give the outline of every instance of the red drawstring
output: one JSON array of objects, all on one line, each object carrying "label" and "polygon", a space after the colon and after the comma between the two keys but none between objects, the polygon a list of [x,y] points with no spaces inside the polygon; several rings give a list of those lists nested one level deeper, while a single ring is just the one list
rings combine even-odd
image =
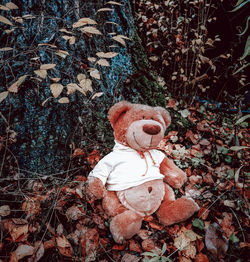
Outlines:
[{"label": "red drawstring", "polygon": [[[145,159],[146,165],[146,172],[143,174],[141,175],[144,176],[147,174],[148,170],[148,163],[144,153],[145,152],[137,151],[141,158],[144,159]],[[153,163],[154,166],[156,164],[150,152],[148,151],[144,151],[148,153]]]}]

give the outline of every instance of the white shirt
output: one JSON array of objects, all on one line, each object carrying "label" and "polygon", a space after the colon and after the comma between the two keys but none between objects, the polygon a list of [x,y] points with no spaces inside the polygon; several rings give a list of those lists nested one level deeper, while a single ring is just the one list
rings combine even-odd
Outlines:
[{"label": "white shirt", "polygon": [[89,177],[95,177],[99,178],[109,191],[118,191],[122,190],[145,183],[145,182],[150,181],[157,179],[162,179],[165,177],[159,172],[160,165],[163,160],[165,156],[161,151],[154,149],[144,152],[143,153],[144,157],[140,155],[137,151],[127,146],[125,146],[115,141],[116,143],[113,149],[113,151],[101,159],[89,175]]}]

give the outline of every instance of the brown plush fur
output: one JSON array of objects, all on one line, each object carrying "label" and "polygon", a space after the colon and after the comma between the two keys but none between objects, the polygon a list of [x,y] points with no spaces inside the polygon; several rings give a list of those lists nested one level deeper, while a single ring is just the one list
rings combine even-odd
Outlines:
[{"label": "brown plush fur", "polygon": [[[174,190],[170,187],[179,188],[187,181],[185,173],[175,165],[173,161],[165,157],[160,166],[160,173],[164,175],[164,181],[158,179],[118,192],[106,191],[105,186],[98,178],[90,178],[87,193],[93,198],[98,199],[103,198],[102,204],[105,211],[111,218],[110,229],[114,239],[117,243],[121,243],[135,235],[140,229],[143,216],[156,212],[160,222],[166,226],[183,221],[193,215],[199,208],[197,204],[190,198],[184,197],[175,200]],[[129,146],[140,153],[155,148],[164,136],[165,128],[170,125],[171,119],[169,114],[164,108],[158,107],[151,107],[146,105],[136,104],[132,104],[126,101],[122,101],[115,104],[109,111],[108,118],[114,130],[115,139],[120,143],[124,145]],[[142,198],[146,201],[137,201]]]}]

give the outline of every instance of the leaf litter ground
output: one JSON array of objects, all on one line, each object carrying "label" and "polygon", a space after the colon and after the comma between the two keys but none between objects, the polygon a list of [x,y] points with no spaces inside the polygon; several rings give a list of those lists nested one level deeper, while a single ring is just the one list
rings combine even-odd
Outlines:
[{"label": "leaf litter ground", "polygon": [[100,201],[93,201],[87,198],[85,191],[85,184],[88,173],[100,159],[100,153],[96,148],[88,155],[83,148],[77,148],[72,155],[70,170],[57,174],[27,178],[23,177],[21,173],[11,171],[9,178],[0,178],[1,193],[0,204],[1,228],[0,261],[110,261],[181,261],[186,262],[193,261],[197,262],[212,261],[245,261],[249,247],[248,235],[249,225],[248,201],[249,195],[249,189],[247,185],[249,178],[248,164],[249,160],[249,133],[247,129],[247,117],[240,118],[235,115],[229,115],[210,111],[205,106],[198,104],[183,111],[178,109],[174,100],[170,99],[167,106],[173,109],[175,114],[180,114],[188,119],[192,124],[192,128],[169,131],[159,147],[183,169],[188,175],[188,182],[180,189],[175,191],[177,196],[187,195],[194,198],[200,207],[200,211],[187,221],[169,227],[165,227],[158,223],[156,216],[152,215],[144,218],[142,228],[138,234],[122,245],[115,244],[109,230],[109,218],[104,214]]}]

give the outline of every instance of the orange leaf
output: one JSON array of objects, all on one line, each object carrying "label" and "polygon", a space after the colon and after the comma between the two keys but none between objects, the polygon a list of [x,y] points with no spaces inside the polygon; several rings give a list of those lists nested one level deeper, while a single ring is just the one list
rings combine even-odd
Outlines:
[{"label": "orange leaf", "polygon": [[78,148],[74,150],[73,157],[79,156],[83,156],[85,154],[83,150],[79,148]]},{"label": "orange leaf", "polygon": [[123,251],[125,249],[126,245],[125,244],[121,245],[116,244],[116,245],[113,246],[112,249],[113,250]]},{"label": "orange leaf", "polygon": [[164,227],[164,226],[156,224],[152,222],[149,222],[149,226],[154,229],[158,230],[162,230]]},{"label": "orange leaf", "polygon": [[169,99],[168,102],[167,107],[174,108],[176,105],[176,101],[173,99]]},{"label": "orange leaf", "polygon": [[196,262],[209,262],[209,261],[208,257],[204,254],[202,253],[200,253],[196,256],[195,261]]},{"label": "orange leaf", "polygon": [[145,216],[144,219],[144,221],[148,222],[152,222],[154,219],[152,215],[148,215],[150,216]]},{"label": "orange leaf", "polygon": [[59,252],[63,255],[67,257],[72,257],[73,251],[73,249],[70,243],[63,234],[61,238],[59,235],[56,239],[57,249],[58,247]]}]

